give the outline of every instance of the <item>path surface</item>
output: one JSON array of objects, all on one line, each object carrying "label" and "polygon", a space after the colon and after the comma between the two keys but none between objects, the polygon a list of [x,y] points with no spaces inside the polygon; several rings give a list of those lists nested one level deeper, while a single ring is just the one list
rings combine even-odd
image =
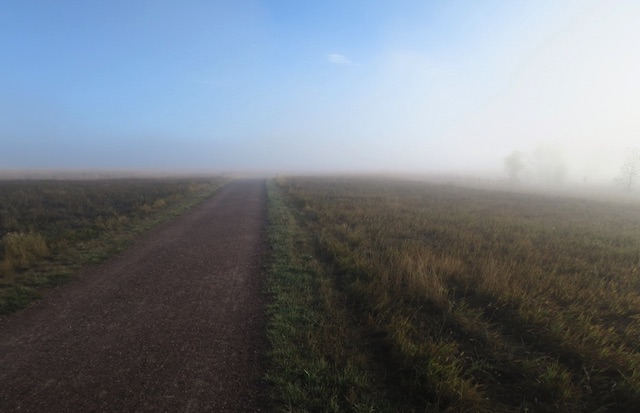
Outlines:
[{"label": "path surface", "polygon": [[95,268],[23,311],[0,320],[0,412],[254,412],[259,411],[261,370],[260,355],[263,344],[263,303],[261,295],[261,264],[266,216],[266,194],[264,181],[237,181],[226,186],[213,197],[183,216],[152,231],[122,254]]}]

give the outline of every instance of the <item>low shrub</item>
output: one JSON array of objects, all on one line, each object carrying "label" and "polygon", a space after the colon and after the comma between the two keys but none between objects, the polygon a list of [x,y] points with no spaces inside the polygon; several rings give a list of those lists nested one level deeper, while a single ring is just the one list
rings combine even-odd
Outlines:
[{"label": "low shrub", "polygon": [[41,259],[48,256],[51,253],[45,239],[42,235],[36,232],[11,232],[4,235],[2,242],[4,249],[2,264],[2,269],[7,272],[17,269],[27,269],[35,265]]}]

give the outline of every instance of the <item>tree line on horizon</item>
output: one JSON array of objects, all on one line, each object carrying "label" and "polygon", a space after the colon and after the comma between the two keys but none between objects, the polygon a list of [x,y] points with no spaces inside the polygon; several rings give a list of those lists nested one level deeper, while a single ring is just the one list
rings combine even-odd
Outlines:
[{"label": "tree line on horizon", "polygon": [[[520,183],[526,170],[531,170],[542,183],[556,185],[564,183],[567,172],[567,168],[565,160],[561,153],[548,146],[538,146],[530,155],[520,150],[514,150],[504,157],[504,169],[510,183],[515,184]],[[618,172],[613,181],[630,193],[637,184],[640,177],[640,147],[630,147],[626,149],[625,156]]]}]

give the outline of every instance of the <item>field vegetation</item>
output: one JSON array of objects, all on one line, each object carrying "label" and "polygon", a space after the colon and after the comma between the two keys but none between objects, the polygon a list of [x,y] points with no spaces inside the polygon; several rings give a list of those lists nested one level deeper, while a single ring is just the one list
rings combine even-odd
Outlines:
[{"label": "field vegetation", "polygon": [[640,205],[573,198],[476,189],[388,179],[277,178],[269,185],[272,259],[268,288],[272,296],[269,330],[272,364],[268,377],[273,389],[275,406],[285,411],[522,412],[640,412]]},{"label": "field vegetation", "polygon": [[143,231],[168,218],[176,215],[210,195],[224,183],[222,179],[184,178],[180,179],[110,179],[88,180],[0,180],[0,314],[12,312],[23,307],[47,289],[59,284],[74,274],[84,265],[98,262],[119,251]]}]

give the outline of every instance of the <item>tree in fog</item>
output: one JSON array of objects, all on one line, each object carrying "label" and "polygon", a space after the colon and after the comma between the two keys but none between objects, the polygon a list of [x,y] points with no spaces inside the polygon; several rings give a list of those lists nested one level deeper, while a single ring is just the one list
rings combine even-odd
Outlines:
[{"label": "tree in fog", "polygon": [[524,153],[518,151],[514,151],[504,158],[504,164],[505,170],[511,182],[517,182],[519,177],[521,173],[525,167],[525,163],[524,159],[525,157]]},{"label": "tree in fog", "polygon": [[564,182],[567,172],[567,168],[565,158],[561,149],[554,144],[539,144],[534,150],[531,157],[532,161],[532,167],[535,174],[541,183],[549,185],[557,185]]},{"label": "tree in fog", "polygon": [[640,147],[633,147],[627,149],[626,155],[622,165],[621,165],[619,174],[615,180],[630,192],[632,188],[636,183],[640,177]]}]

